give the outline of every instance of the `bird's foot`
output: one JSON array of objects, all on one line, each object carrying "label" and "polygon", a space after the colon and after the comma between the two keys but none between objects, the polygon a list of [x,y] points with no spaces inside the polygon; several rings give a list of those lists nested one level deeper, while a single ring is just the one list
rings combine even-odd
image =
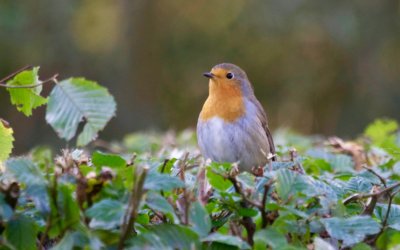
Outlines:
[{"label": "bird's foot", "polygon": [[264,170],[262,166],[256,166],[258,167],[253,167],[251,170],[252,173],[257,177],[262,177],[264,174]]}]

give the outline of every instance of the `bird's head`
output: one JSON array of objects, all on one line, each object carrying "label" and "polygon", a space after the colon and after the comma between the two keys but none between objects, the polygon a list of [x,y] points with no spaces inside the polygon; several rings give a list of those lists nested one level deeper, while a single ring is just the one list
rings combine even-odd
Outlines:
[{"label": "bird's head", "polygon": [[253,90],[245,72],[239,67],[233,64],[227,63],[222,63],[213,67],[210,72],[205,72],[203,75],[209,79],[210,89],[210,95],[214,91],[231,89],[231,90],[235,89],[241,92],[242,95],[246,95],[253,94]]}]

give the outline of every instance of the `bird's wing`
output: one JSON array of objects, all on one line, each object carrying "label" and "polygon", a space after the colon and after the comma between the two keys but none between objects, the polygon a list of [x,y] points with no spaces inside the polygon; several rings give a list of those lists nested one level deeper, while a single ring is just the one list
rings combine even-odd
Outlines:
[{"label": "bird's wing", "polygon": [[[259,118],[265,131],[268,141],[270,149],[270,153],[274,155],[276,153],[273,138],[269,129],[268,124],[267,116],[262,106],[258,100],[254,97],[254,99],[253,100],[256,105],[257,109]],[[275,156],[271,159],[274,161],[276,161],[276,156]]]}]

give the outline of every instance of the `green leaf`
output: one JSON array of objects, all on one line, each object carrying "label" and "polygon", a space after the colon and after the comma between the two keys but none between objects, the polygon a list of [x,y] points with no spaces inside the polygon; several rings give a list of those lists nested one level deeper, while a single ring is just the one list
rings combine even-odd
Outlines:
[{"label": "green leaf", "polygon": [[170,224],[160,224],[158,225],[150,226],[148,231],[141,234],[135,237],[128,241],[128,246],[124,249],[191,249],[200,249],[199,236],[193,231],[190,228],[178,225]]},{"label": "green leaf", "polygon": [[153,209],[154,210],[159,211],[163,213],[169,213],[174,214],[174,210],[170,203],[161,195],[155,192],[148,192],[146,198],[146,205]]},{"label": "green leaf", "polygon": [[106,88],[100,86],[95,82],[87,80],[83,78],[71,78],[62,81],[54,87],[50,95],[46,113],[46,120],[55,130],[61,138],[68,140],[72,139],[76,134],[79,123],[85,120],[85,125],[82,132],[78,135],[77,146],[84,146],[97,137],[97,133],[102,130],[111,118],[115,115],[116,105],[113,97],[108,92]]},{"label": "green leaf", "polygon": [[[387,224],[389,227],[400,231],[400,205],[398,205],[392,204],[390,208],[389,214],[387,220]],[[374,211],[375,216],[382,221],[383,221],[387,213],[388,205],[386,204],[377,204],[377,205]]]},{"label": "green leaf", "polygon": [[226,191],[231,187],[233,186],[231,182],[232,181],[230,181],[219,174],[214,172],[210,167],[206,172],[206,176],[208,181],[213,188],[219,191]]},{"label": "green leaf", "polygon": [[6,163],[6,171],[12,174],[18,181],[18,182],[26,184],[27,186],[36,185],[46,185],[47,181],[44,176],[41,170],[31,161],[25,158],[10,158]]},{"label": "green leaf", "polygon": [[257,210],[253,208],[245,208],[241,207],[238,209],[238,213],[240,216],[253,217],[258,215],[258,210]]},{"label": "green leaf", "polygon": [[309,188],[309,184],[306,183],[302,177],[302,176],[295,172],[290,170],[284,169],[280,169],[277,173],[276,191],[281,199],[286,200],[290,197],[289,196],[299,192],[305,191]]},{"label": "green leaf", "polygon": [[6,226],[5,232],[5,236],[8,242],[12,244],[16,249],[32,250],[36,249],[36,239],[37,229],[33,220],[23,215],[18,215],[18,216],[9,221]]},{"label": "green leaf", "polygon": [[285,236],[274,228],[269,227],[269,228],[257,231],[254,236],[254,240],[256,245],[267,245],[271,247],[273,249],[287,245],[287,240]]},{"label": "green leaf", "polygon": [[368,244],[361,242],[363,243],[359,243],[352,247],[352,250],[372,250],[372,249]]},{"label": "green leaf", "polygon": [[49,199],[47,191],[47,186],[48,182],[43,173],[37,165],[30,160],[23,158],[10,158],[6,163],[6,173],[10,174],[20,183],[25,184],[25,189],[26,195],[30,197],[34,201],[36,208],[44,214],[46,214],[50,211],[49,204]]},{"label": "green leaf", "polygon": [[47,164],[51,164],[51,163],[53,160],[53,154],[52,149],[48,146],[37,146],[30,151],[30,154],[32,158],[32,161],[43,167],[40,169],[46,169],[47,167],[51,167]]},{"label": "green leaf", "polygon": [[189,218],[190,222],[193,226],[193,230],[197,232],[198,233],[200,237],[204,237],[209,234],[210,231],[212,226],[210,217],[206,210],[205,209],[201,204],[200,202],[196,201],[196,202],[190,204]]},{"label": "green leaf", "polygon": [[0,193],[0,221],[7,221],[11,218],[13,214],[13,210],[12,209],[5,199],[5,197],[3,193]]},{"label": "green leaf", "polygon": [[345,190],[349,192],[360,192],[367,193],[371,191],[373,184],[369,179],[363,177],[357,176],[356,177],[352,177],[346,184]]},{"label": "green leaf", "polygon": [[97,167],[101,167],[105,166],[113,168],[116,168],[125,167],[127,163],[126,162],[121,156],[114,154],[108,154],[97,151],[93,153],[92,158],[92,163]]},{"label": "green leaf", "polygon": [[50,249],[55,250],[74,249],[78,248],[79,249],[90,249],[97,250],[104,249],[104,245],[103,244],[98,237],[94,235],[89,232],[84,232],[80,230],[81,231],[68,231],[58,244],[53,248]]},{"label": "green leaf", "polygon": [[371,139],[373,144],[384,149],[388,152],[392,153],[392,155],[396,155],[396,151],[398,151],[399,147],[396,143],[396,136],[395,132],[399,129],[399,126],[395,120],[385,119],[377,119],[371,124],[367,127],[365,131],[365,135]]},{"label": "green leaf", "polygon": [[182,182],[179,178],[165,174],[161,174],[155,171],[151,171],[147,176],[144,184],[144,188],[148,190],[158,191],[165,190],[163,191],[168,191],[177,188],[181,188],[185,186],[184,182]]},{"label": "green leaf", "polygon": [[374,220],[368,216],[356,216],[348,218],[335,218],[321,219],[321,221],[324,225],[330,236],[339,240],[343,240],[344,246],[348,246],[353,245],[360,242],[364,240],[367,235],[372,235],[378,233],[380,230],[380,225]]},{"label": "green leaf", "polygon": [[376,245],[377,249],[396,249],[397,246],[398,248],[400,241],[400,231],[391,229],[390,228],[383,231],[378,238],[376,242]]},{"label": "green leaf", "polygon": [[[38,86],[33,88],[7,88],[10,94],[11,99],[11,103],[17,106],[17,109],[23,113],[27,116],[32,115],[32,110],[38,107],[47,103],[47,98],[40,96],[41,91],[43,86]],[[18,74],[12,79],[7,82],[7,86],[21,86],[32,85],[40,83],[39,79],[38,74],[39,67],[36,67],[31,70],[27,70],[22,72]]]},{"label": "green leaf", "polygon": [[251,249],[250,245],[246,242],[244,241],[240,238],[235,236],[229,235],[225,235],[218,233],[213,233],[202,239],[203,242],[215,242],[222,243],[228,245],[237,247],[241,249]]},{"label": "green leaf", "polygon": [[104,199],[97,203],[96,203],[86,211],[86,215],[91,219],[89,226],[96,229],[103,229],[107,230],[115,228],[121,224],[122,220],[125,210],[124,204],[119,201],[115,200],[108,199]]},{"label": "green leaf", "polygon": [[7,221],[12,218],[13,212],[13,211],[9,204],[6,202],[4,194],[0,192],[0,221]]},{"label": "green leaf", "polygon": [[1,119],[0,120],[0,163],[8,159],[9,155],[10,155],[13,148],[13,140],[14,142],[13,132],[12,128],[8,127],[5,122]]},{"label": "green leaf", "polygon": [[150,218],[148,214],[146,213],[139,213],[135,219],[135,222],[143,225],[148,225],[150,222]]},{"label": "green leaf", "polygon": [[51,211],[53,217],[55,221],[61,221],[58,223],[54,223],[51,228],[49,233],[51,237],[59,236],[57,235],[67,228],[72,229],[79,225],[80,219],[80,210],[76,200],[74,196],[74,191],[72,187],[66,184],[59,183],[57,191],[57,208],[52,203]]}]

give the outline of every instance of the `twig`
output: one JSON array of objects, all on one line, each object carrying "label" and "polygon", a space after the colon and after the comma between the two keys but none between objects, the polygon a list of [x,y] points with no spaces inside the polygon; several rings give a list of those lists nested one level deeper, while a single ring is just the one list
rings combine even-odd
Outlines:
[{"label": "twig", "polygon": [[11,88],[17,89],[20,88],[25,88],[23,89],[30,88],[34,88],[42,85],[49,82],[53,82],[57,83],[57,80],[58,74],[56,74],[51,77],[40,82],[40,83],[29,85],[8,85],[4,83],[0,83],[0,87]]},{"label": "twig", "polygon": [[377,177],[378,177],[381,182],[386,189],[387,185],[387,184],[385,179],[375,171],[372,169],[364,165],[361,167],[365,169],[368,171]]},{"label": "twig", "polygon": [[[378,199],[378,197],[372,197],[367,200],[367,204],[362,213],[362,215],[372,215],[373,212],[377,203]],[[378,187],[379,186],[373,186],[370,193],[374,193],[379,190]]]},{"label": "twig", "polygon": [[372,197],[380,197],[380,196],[385,194],[400,186],[400,182],[397,183],[380,191],[376,193],[366,194],[356,194],[349,197],[344,200],[343,203],[345,205],[349,203],[353,202],[357,200],[364,199]]},{"label": "twig", "polygon": [[33,68],[33,66],[32,65],[29,65],[25,66],[22,68],[14,72],[0,80],[0,83],[4,83],[8,80],[12,78],[16,75],[23,71]]},{"label": "twig", "polygon": [[262,200],[262,204],[261,202],[262,207],[259,207],[259,210],[261,214],[262,218],[262,223],[261,227],[264,228],[266,227],[268,223],[267,212],[265,208],[267,200],[267,196],[271,186],[275,180],[271,179],[264,185],[264,190]]},{"label": "twig", "polygon": [[[190,203],[189,198],[190,200],[189,194],[186,187],[184,187],[183,189],[182,187],[183,193],[183,197],[184,208],[183,215],[183,219],[182,223],[185,225],[188,225],[189,223],[189,215]],[[183,157],[180,161],[180,168],[179,172],[180,178],[184,183],[185,181],[186,162],[187,160],[189,155],[188,151],[187,153],[185,153]]]},{"label": "twig", "polygon": [[[249,204],[258,208],[260,208],[261,204],[255,202],[247,198],[245,194],[243,192],[235,176],[229,174],[228,178],[232,183],[237,193],[240,194],[243,200],[240,205],[244,207],[245,208],[247,208]],[[245,228],[247,232],[247,241],[250,245],[254,245],[254,242],[253,237],[255,232],[256,226],[251,217],[245,216],[244,215],[241,221],[242,224]]]},{"label": "twig", "polygon": [[390,212],[393,199],[399,192],[400,190],[397,190],[390,195],[389,200],[388,206],[387,209],[384,220],[383,220],[381,229],[379,233],[375,235],[371,236],[372,237],[368,240],[367,241],[368,244],[374,244],[374,243],[382,233],[385,229]]},{"label": "twig", "polygon": [[384,220],[382,224],[382,229],[387,225],[387,221],[389,216],[390,211],[393,199],[399,192],[400,190],[398,190],[394,192],[390,195],[389,200],[388,207]]},{"label": "twig", "polygon": [[389,197],[389,201],[387,206],[387,210],[385,216],[385,217],[382,223],[382,229],[385,228],[386,224],[387,226],[387,222],[390,212],[392,203],[394,196],[395,195],[390,195]]},{"label": "twig", "polygon": [[137,210],[140,204],[141,199],[144,192],[143,188],[145,179],[146,179],[148,168],[143,167],[139,177],[138,176],[138,171],[136,168],[136,172],[134,175],[134,183],[129,200],[129,204],[124,217],[123,224],[121,228],[121,235],[118,247],[120,250],[124,249],[124,245],[125,241],[129,235],[130,232],[136,232],[134,228],[134,222],[137,216]]},{"label": "twig", "polygon": [[259,203],[255,201],[251,200],[244,194],[237,181],[235,177],[231,176],[227,177],[225,177],[229,180],[230,180],[234,187],[236,193],[238,193],[242,198],[244,202],[248,203],[253,206],[257,208],[259,208],[263,206]]}]

